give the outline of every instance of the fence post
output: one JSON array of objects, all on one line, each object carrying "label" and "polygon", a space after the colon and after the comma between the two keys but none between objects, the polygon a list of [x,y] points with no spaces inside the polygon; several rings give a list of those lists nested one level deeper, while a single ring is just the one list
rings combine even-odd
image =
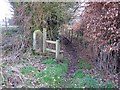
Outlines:
[{"label": "fence post", "polygon": [[33,50],[36,50],[36,34],[37,33],[33,32]]},{"label": "fence post", "polygon": [[46,28],[43,28],[43,53],[45,53],[46,49]]},{"label": "fence post", "polygon": [[59,40],[56,40],[56,59],[59,59],[60,51],[60,45]]},{"label": "fence post", "polygon": [[[42,32],[39,30],[35,30],[33,33],[33,50],[36,50],[34,51],[39,50],[41,52],[43,47],[42,42],[43,37],[42,36]],[[39,36],[38,38],[36,37]]]}]

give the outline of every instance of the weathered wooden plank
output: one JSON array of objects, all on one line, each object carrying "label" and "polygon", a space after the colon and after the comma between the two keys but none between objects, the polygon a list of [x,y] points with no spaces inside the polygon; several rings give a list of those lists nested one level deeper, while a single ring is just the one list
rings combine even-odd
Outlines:
[{"label": "weathered wooden plank", "polygon": [[47,43],[56,44],[56,41],[46,40]]},{"label": "weathered wooden plank", "polygon": [[57,59],[61,58],[59,57],[60,55],[59,56],[60,52],[60,45],[59,40],[56,40],[56,59]]},{"label": "weathered wooden plank", "polygon": [[63,53],[65,51],[61,50],[60,49],[60,53]]},{"label": "weathered wooden plank", "polygon": [[[47,51],[51,52],[56,53],[56,50],[51,49],[47,48],[46,47],[46,51]],[[62,49],[59,53],[61,53],[59,54],[63,53],[63,51]]]},{"label": "weathered wooden plank", "polygon": [[56,50],[51,49],[47,48],[46,47],[46,51],[47,51],[51,52],[56,53]]},{"label": "weathered wooden plank", "polygon": [[46,28],[43,28],[43,54],[46,50]]}]

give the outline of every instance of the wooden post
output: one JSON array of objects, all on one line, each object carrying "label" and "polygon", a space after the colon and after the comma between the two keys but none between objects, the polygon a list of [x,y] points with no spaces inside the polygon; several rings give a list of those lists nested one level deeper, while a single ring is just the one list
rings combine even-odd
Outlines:
[{"label": "wooden post", "polygon": [[59,40],[56,40],[56,59],[59,59],[60,49],[60,45]]},{"label": "wooden post", "polygon": [[33,50],[36,50],[36,34],[37,33],[33,32]]},{"label": "wooden post", "polygon": [[45,53],[46,49],[46,28],[43,28],[43,53]]},{"label": "wooden post", "polygon": [[[43,48],[42,42],[43,38],[42,40],[43,36],[42,38],[42,32],[39,30],[35,30],[33,33],[33,50],[35,50],[39,49],[40,53],[42,50],[42,46]],[[38,35],[38,39],[37,37]],[[38,40],[38,44],[37,42]]]}]

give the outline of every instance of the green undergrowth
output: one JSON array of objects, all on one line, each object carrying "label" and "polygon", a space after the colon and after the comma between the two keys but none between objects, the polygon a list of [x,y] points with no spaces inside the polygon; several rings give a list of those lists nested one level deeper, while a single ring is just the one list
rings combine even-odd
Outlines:
[{"label": "green undergrowth", "polygon": [[67,83],[66,88],[98,88],[99,86],[98,87],[98,82],[90,77],[91,76],[84,75],[83,78],[77,77],[72,78],[72,80],[66,82],[68,82],[70,83]]},{"label": "green undergrowth", "polygon": [[108,82],[106,83],[101,85],[102,88],[115,88],[113,83],[112,82]]},{"label": "green undergrowth", "polygon": [[27,75],[31,75],[34,76],[37,72],[38,74],[38,69],[30,65],[25,67],[21,70],[22,75],[23,74]]},{"label": "green undergrowth", "polygon": [[81,69],[91,69],[92,67],[92,65],[85,60],[84,59],[80,59],[79,62],[78,68]]},{"label": "green undergrowth", "polygon": [[25,75],[29,75],[34,78],[35,78],[36,81],[42,83],[42,85],[37,86],[39,87],[56,88],[64,87],[65,88],[86,88],[84,87],[89,88],[113,88],[113,84],[112,83],[108,83],[100,85],[98,81],[93,77],[95,76],[91,77],[91,76],[84,73],[83,70],[86,69],[90,69],[93,67],[90,64],[82,60],[80,62],[78,68],[80,68],[76,71],[75,75],[71,78],[71,80],[65,78],[66,73],[67,71],[68,65],[68,61],[66,60],[56,61],[58,60],[54,59],[49,58],[47,59],[46,59],[42,61],[41,60],[41,64],[43,64],[47,66],[46,68],[42,70],[38,70],[38,69],[32,66],[31,65],[27,66],[21,70],[21,73]]},{"label": "green undergrowth", "polygon": [[47,68],[35,76],[37,79],[38,77],[40,82],[41,81],[43,83],[47,83],[48,85],[48,87],[54,88],[55,87],[59,87],[60,83],[64,81],[63,78],[66,73],[67,69],[67,63],[58,64],[56,60],[54,59],[46,59],[48,60],[44,60],[44,61],[40,63],[48,65],[48,68]]},{"label": "green undergrowth", "polygon": [[48,59],[44,60],[40,63],[43,64],[47,65],[47,68],[44,69],[40,71],[36,68],[32,66],[28,66],[22,69],[21,72],[22,74],[26,75],[30,75],[34,77],[37,81],[44,84],[46,88],[47,87],[55,88],[59,87],[60,83],[61,83],[65,80],[63,80],[64,76],[65,75],[67,70],[68,64],[64,59],[63,62],[64,63],[59,63],[58,65],[57,60],[53,59]]},{"label": "green undergrowth", "polygon": [[[67,88],[86,88],[84,87],[89,88],[98,88],[99,86],[99,85],[98,81],[97,81],[90,76],[86,74],[83,73],[83,69],[78,69],[80,70],[77,70],[75,74],[72,78],[71,80],[67,80],[65,86]],[[69,82],[69,83],[68,84],[68,82]]]}]

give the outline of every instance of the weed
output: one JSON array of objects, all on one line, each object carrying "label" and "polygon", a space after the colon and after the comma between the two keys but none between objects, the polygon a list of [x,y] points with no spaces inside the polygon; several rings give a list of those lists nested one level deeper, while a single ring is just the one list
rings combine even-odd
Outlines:
[{"label": "weed", "polygon": [[67,63],[58,64],[57,65],[57,61],[54,59],[46,59],[40,63],[45,64],[48,66],[48,67],[42,71],[39,72],[36,68],[32,66],[28,66],[25,68],[21,70],[22,74],[28,75],[28,74],[32,76],[35,76],[33,77],[37,79],[36,80],[40,81],[39,82],[44,84],[48,86],[45,86],[51,88],[59,87],[61,82],[65,81],[63,79],[64,74],[65,76],[67,69],[67,64],[68,66],[67,62],[65,60],[64,62],[65,62]]},{"label": "weed", "polygon": [[[40,71],[36,68],[32,66],[28,66],[26,67],[21,70],[22,74],[29,75],[35,78],[35,80],[36,80],[40,83],[42,84],[38,86],[35,87],[41,87],[45,88],[43,87],[52,88],[58,88],[62,87],[67,88],[95,88],[93,89],[101,87],[102,88],[112,88],[113,86],[113,84],[112,83],[108,83],[101,85],[99,85],[98,81],[96,79],[92,78],[89,76],[83,73],[83,70],[86,69],[90,69],[91,67],[91,65],[83,60],[81,60],[79,66],[79,70],[77,70],[75,74],[71,79],[71,80],[66,79],[66,80],[64,80],[65,78],[64,77],[67,71],[68,67],[68,61],[66,60],[57,61],[56,59],[49,58],[44,60],[40,63],[47,65],[47,66],[44,70]],[[30,84],[29,82],[28,85]],[[59,62],[61,63],[58,63]]]},{"label": "weed", "polygon": [[67,84],[68,87],[66,88],[82,88],[86,87],[87,88],[98,88],[98,82],[90,77],[90,76],[85,75],[83,78],[76,77],[74,78],[70,81],[68,82],[70,82],[68,86]]},{"label": "weed", "polygon": [[83,78],[85,75],[82,70],[78,70],[77,72],[76,70],[75,76],[74,74],[73,78]]},{"label": "weed", "polygon": [[101,85],[102,88],[114,88],[114,86],[112,82],[108,82],[105,84]]},{"label": "weed", "polygon": [[35,76],[37,78],[39,78],[39,81],[45,83],[49,84],[48,85],[48,87],[54,87],[52,88],[56,87],[59,87],[59,84],[63,81],[62,77],[63,79],[63,75],[65,75],[67,68],[67,66],[58,64],[55,65],[54,63],[54,65],[47,68]]},{"label": "weed", "polygon": [[54,59],[53,59],[49,58],[51,59],[46,59],[41,62],[43,64],[51,65],[52,64],[56,64],[56,60]]},{"label": "weed", "polygon": [[34,74],[38,73],[38,70],[34,67],[30,65],[26,67],[21,70],[21,73],[26,75],[30,75],[34,76]]},{"label": "weed", "polygon": [[93,66],[86,61],[82,59],[81,59],[78,66],[79,69],[91,69],[92,67]]}]

